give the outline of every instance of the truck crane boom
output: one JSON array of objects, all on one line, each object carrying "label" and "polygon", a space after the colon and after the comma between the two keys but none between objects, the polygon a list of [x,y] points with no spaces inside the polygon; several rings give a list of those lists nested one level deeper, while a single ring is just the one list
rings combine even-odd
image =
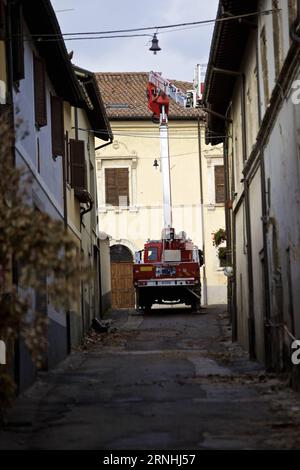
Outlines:
[{"label": "truck crane boom", "polygon": [[[163,202],[164,224],[165,229],[172,227],[172,209],[171,188],[170,169],[168,135],[168,123],[169,97],[181,106],[187,108],[196,107],[200,106],[199,95],[197,99],[197,93],[196,89],[184,91],[165,78],[159,73],[151,71],[149,75],[147,92],[148,98],[148,107],[153,113],[153,121],[160,123],[160,146],[161,168],[163,183]],[[197,66],[197,73],[200,77],[200,66]],[[195,86],[197,87],[198,80],[194,80]]]},{"label": "truck crane boom", "polygon": [[164,227],[161,240],[148,241],[141,252],[136,253],[136,261],[133,267],[133,276],[136,293],[136,299],[137,309],[149,310],[153,303],[184,303],[192,306],[193,310],[199,311],[201,302],[200,259],[198,247],[196,247],[183,231],[176,235],[172,222],[171,182],[170,173],[168,131],[169,97],[184,108],[198,107],[199,103],[196,90],[183,91],[168,80],[164,79],[159,73],[150,72],[147,89],[148,101],[148,107],[153,113],[153,122],[159,123],[160,133],[160,158],[163,183],[163,209]]}]

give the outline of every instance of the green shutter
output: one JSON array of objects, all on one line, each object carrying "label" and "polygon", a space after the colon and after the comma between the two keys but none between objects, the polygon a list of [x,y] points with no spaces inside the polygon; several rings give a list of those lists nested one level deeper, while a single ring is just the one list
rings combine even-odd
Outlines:
[{"label": "green shutter", "polygon": [[33,61],[34,69],[34,88],[35,110],[35,121],[37,126],[42,127],[47,125],[47,118],[46,97],[45,74],[45,68],[44,63],[42,59],[34,55]]},{"label": "green shutter", "polygon": [[86,179],[85,175],[86,171],[85,160],[85,142],[80,140],[70,139],[70,148],[71,170],[71,185],[75,190],[79,190],[86,189]]},{"label": "green shutter", "polygon": [[129,205],[129,173],[128,168],[109,168],[105,170],[105,180],[106,202],[107,205],[118,206],[120,205],[120,200],[122,199],[122,195],[126,197],[127,205]]},{"label": "green shutter", "polygon": [[64,125],[63,118],[64,120],[63,111],[63,100],[56,96],[51,96],[51,123],[52,145],[52,151],[53,155],[64,156]]},{"label": "green shutter", "polygon": [[118,206],[118,198],[117,177],[117,169],[113,168],[108,168],[110,169],[105,169],[105,182],[106,200],[106,204],[109,205]]},{"label": "green shutter", "polygon": [[214,167],[215,173],[215,202],[218,203],[224,203],[225,201],[224,180],[224,166],[216,166]]}]

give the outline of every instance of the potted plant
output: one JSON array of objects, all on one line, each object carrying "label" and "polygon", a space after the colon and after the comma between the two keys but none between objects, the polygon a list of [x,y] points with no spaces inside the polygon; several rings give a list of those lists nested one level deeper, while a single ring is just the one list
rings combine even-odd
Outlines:
[{"label": "potted plant", "polygon": [[220,265],[221,267],[225,267],[226,266],[227,252],[227,247],[225,246],[219,246],[226,242],[226,231],[222,228],[221,228],[217,230],[218,231],[212,233],[213,239],[213,245],[218,248],[218,257],[220,261]]},{"label": "potted plant", "polygon": [[212,233],[213,237],[213,244],[215,247],[219,247],[220,245],[226,241],[226,233],[225,229],[220,228],[215,232]]}]

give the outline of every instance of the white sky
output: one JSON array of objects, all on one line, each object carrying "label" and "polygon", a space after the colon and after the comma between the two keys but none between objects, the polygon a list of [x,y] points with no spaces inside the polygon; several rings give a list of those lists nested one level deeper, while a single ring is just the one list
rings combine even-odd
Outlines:
[{"label": "white sky", "polygon": [[[158,34],[159,44],[162,49],[156,56],[148,50],[151,44],[151,37],[127,38],[74,41],[66,41],[67,50],[74,50],[73,62],[77,65],[95,72],[116,72],[153,71],[162,72],[165,77],[179,80],[192,81],[195,64],[200,63],[207,63],[213,26],[212,24],[175,32],[163,33]],[[153,2],[146,0],[51,0],[55,10],[72,9],[75,10],[56,13],[63,33],[112,30],[129,28],[190,22],[215,18],[219,0],[157,0]]]}]

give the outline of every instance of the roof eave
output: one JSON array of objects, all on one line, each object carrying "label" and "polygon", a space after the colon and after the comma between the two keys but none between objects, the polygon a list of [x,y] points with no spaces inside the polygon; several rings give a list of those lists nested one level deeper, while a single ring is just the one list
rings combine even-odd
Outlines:
[{"label": "roof eave", "polygon": [[89,108],[86,102],[84,107],[89,118],[95,137],[99,138],[105,141],[113,140],[113,135],[109,121],[98,84],[94,73],[92,72],[74,65],[73,64],[74,71],[77,76],[78,80],[82,81],[88,92],[89,98],[93,105],[93,109]]},{"label": "roof eave", "polygon": [[[231,100],[236,80],[236,75],[225,75],[215,72],[213,68],[226,69],[237,73],[240,69],[241,63],[248,38],[249,26],[249,22],[238,22],[236,19],[223,22],[219,21],[215,23],[208,65],[205,80],[203,100],[207,108],[221,115],[225,115]],[[235,16],[246,13],[256,12],[257,6],[257,0],[220,0],[217,13],[217,19],[223,18],[223,6],[225,11],[231,13]],[[208,114],[208,124],[209,130],[220,135],[225,135],[225,121],[214,115]],[[211,139],[208,134],[207,142],[214,145],[223,141],[223,136],[219,139]]]},{"label": "roof eave", "polygon": [[[151,120],[151,116],[111,116],[109,117],[110,121],[147,121],[152,122]],[[205,116],[204,115],[201,115],[197,116],[169,116],[169,123],[173,120],[178,121],[198,121],[198,119],[205,120]]]},{"label": "roof eave", "polygon": [[[40,54],[45,60],[47,72],[58,95],[75,106],[82,106],[82,94],[75,75],[61,32],[54,10],[49,0],[41,0],[38,2],[27,2],[23,0],[23,8],[25,20],[31,34],[35,35],[35,44]],[[37,38],[38,34],[43,34],[42,38]],[[43,36],[49,34],[49,37]]]}]

